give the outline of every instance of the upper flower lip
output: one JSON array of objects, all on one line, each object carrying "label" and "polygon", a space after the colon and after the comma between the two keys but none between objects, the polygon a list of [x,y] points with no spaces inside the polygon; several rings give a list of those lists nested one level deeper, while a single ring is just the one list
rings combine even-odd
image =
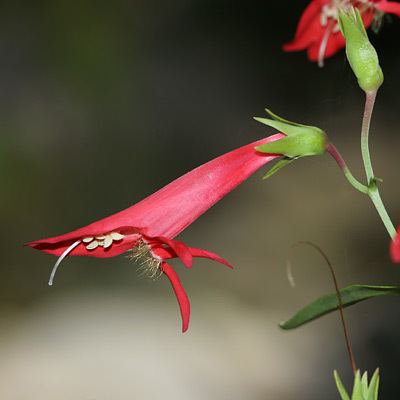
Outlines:
[{"label": "upper flower lip", "polygon": [[136,242],[135,233],[150,238],[166,237],[172,239],[185,229],[190,224],[259,168],[269,161],[278,156],[256,152],[255,147],[268,142],[283,138],[283,134],[275,134],[232,151],[214,159],[187,173],[131,207],[66,234],[34,241],[26,244],[31,247],[55,255],[60,255],[75,241],[87,237],[116,232],[126,235],[123,240],[108,248],[97,249],[88,251],[80,246],[74,249],[69,255],[90,255],[98,257],[111,257],[126,252]]}]

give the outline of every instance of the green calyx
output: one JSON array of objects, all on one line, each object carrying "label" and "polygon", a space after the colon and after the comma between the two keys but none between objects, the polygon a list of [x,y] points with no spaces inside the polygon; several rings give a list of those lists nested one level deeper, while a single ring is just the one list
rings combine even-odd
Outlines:
[{"label": "green calyx", "polygon": [[273,119],[255,117],[254,119],[268,126],[272,127],[286,135],[287,136],[276,141],[264,144],[255,148],[258,152],[280,154],[292,159],[307,156],[321,155],[325,153],[327,145],[327,138],[325,132],[316,127],[299,124],[284,119],[278,116],[268,109],[265,110]]},{"label": "green calyx", "polygon": [[255,147],[257,151],[265,153],[276,154],[280,154],[284,157],[279,161],[264,175],[263,179],[267,179],[275,173],[296,159],[302,157],[320,155],[325,153],[328,143],[327,137],[324,131],[316,127],[304,125],[286,120],[273,113],[270,109],[266,109],[267,114],[272,118],[263,118],[255,117],[254,119],[266,125],[274,128],[280,132],[286,135],[284,138]]},{"label": "green calyx", "polygon": [[359,10],[353,7],[349,7],[339,11],[339,25],[342,33],[346,41],[346,54],[351,67],[357,78],[360,88],[367,92],[377,90],[383,82],[384,78],[382,70],[379,64],[377,52],[370,42],[363,23]]},{"label": "green calyx", "polygon": [[361,377],[360,371],[359,370],[356,372],[354,380],[352,396],[350,397],[347,392],[337,372],[338,371],[334,371],[334,376],[337,388],[340,394],[341,400],[378,400],[379,380],[379,369],[376,369],[371,379],[370,383],[368,383],[368,375],[366,371]]}]

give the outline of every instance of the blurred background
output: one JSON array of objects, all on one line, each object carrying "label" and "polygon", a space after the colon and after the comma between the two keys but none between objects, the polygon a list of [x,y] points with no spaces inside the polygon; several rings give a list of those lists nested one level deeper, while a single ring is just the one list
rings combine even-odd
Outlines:
[{"label": "blurred background", "polygon": [[[46,285],[55,258],[22,246],[27,241],[64,233],[130,206],[187,171],[223,153],[270,134],[274,131],[255,122],[251,116],[263,116],[265,106],[290,119],[324,128],[342,152],[357,177],[363,178],[359,147],[359,131],[364,100],[342,52],[327,61],[323,70],[308,62],[304,53],[283,53],[280,46],[293,37],[298,18],[308,2],[197,0],[90,2],[3,2],[0,15],[0,107],[2,130],[0,138],[1,211],[0,348],[0,397],[5,400],[208,399],[251,400],[274,399],[338,399],[331,372],[337,368],[347,385],[352,379],[338,315],[334,313],[295,331],[280,332],[278,323],[318,296],[333,290],[329,274],[320,256],[307,247],[298,247],[292,257],[297,286],[291,289],[286,278],[285,261],[289,247],[299,240],[312,240],[325,250],[335,267],[341,287],[352,283],[396,284],[399,280],[398,266],[392,264],[388,254],[389,238],[371,203],[349,186],[332,160],[327,156],[300,160],[264,183],[261,171],[220,202],[179,237],[187,243],[217,252],[236,266],[234,272],[207,260],[197,260],[194,268],[188,271],[178,262],[174,263],[192,303],[191,327],[185,335],[180,334],[181,323],[176,300],[166,279],[150,280],[138,275],[137,266],[122,256],[112,259],[68,258],[62,265],[53,288]],[[379,36],[370,33],[379,53],[386,80],[379,94],[372,126],[372,153],[377,175],[385,179],[380,189],[393,220],[400,220],[398,163],[399,67],[400,20],[386,18]],[[376,299],[353,307],[346,312],[358,366],[366,371],[381,367],[382,399],[397,397],[400,323],[399,299]]]}]

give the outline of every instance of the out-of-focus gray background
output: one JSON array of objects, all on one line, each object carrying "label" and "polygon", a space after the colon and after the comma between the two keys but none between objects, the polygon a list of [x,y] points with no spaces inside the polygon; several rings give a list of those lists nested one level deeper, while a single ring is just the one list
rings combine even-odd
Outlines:
[{"label": "out-of-focus gray background", "polygon": [[[304,304],[333,289],[328,272],[320,257],[309,248],[297,248],[293,258],[297,287],[290,289],[285,272],[285,257],[290,246],[301,239],[315,241],[326,251],[335,266],[342,286],[352,283],[397,283],[400,277],[398,267],[389,261],[389,238],[369,201],[351,189],[332,160],[326,157],[300,160],[266,182],[260,181],[261,171],[208,212],[179,237],[191,244],[215,251],[230,260],[236,268],[233,272],[215,263],[201,260],[189,271],[174,263],[192,302],[191,330],[182,336],[178,308],[167,279],[161,278],[154,282],[138,275],[136,266],[123,257],[111,259],[69,258],[63,263],[53,288],[46,285],[55,258],[21,246],[28,241],[66,232],[127,207],[191,169],[216,156],[274,132],[251,119],[267,106],[290,119],[323,127],[343,153],[357,176],[363,177],[359,149],[359,129],[364,101],[342,52],[320,69],[307,61],[304,53],[284,54],[280,45],[292,38],[298,18],[308,1],[284,1],[160,0],[78,3],[57,1],[3,3],[0,15],[0,111],[1,115],[0,158],[1,167],[0,396],[3,400],[214,399],[288,399],[337,399],[331,370],[338,369],[347,384],[352,379],[338,317],[333,314],[294,332],[281,332],[277,325]],[[379,95],[372,131],[372,152],[377,175],[385,179],[381,191],[393,219],[400,220],[398,181],[400,58],[398,47],[400,21],[387,19],[379,36],[372,35],[387,79]],[[382,399],[394,398],[398,392],[399,334],[399,299],[376,299],[346,311],[359,367],[371,371],[379,365],[382,375]]]}]

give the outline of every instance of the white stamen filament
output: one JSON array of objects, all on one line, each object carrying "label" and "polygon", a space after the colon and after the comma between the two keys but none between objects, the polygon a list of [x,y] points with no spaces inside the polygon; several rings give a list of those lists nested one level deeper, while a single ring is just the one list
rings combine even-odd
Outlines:
[{"label": "white stamen filament", "polygon": [[60,264],[67,255],[81,243],[81,240],[78,240],[68,247],[61,255],[58,259],[53,268],[48,282],[48,285],[51,286],[53,285],[54,278],[58,268]]},{"label": "white stamen filament", "polygon": [[324,59],[327,46],[329,38],[332,32],[332,28],[333,28],[332,24],[330,22],[327,27],[324,35],[319,48],[318,59],[318,65],[319,67],[323,67],[324,65]]},{"label": "white stamen filament", "polygon": [[86,249],[90,251],[95,249],[100,246],[105,248],[104,249],[111,247],[114,241],[119,241],[126,237],[118,232],[112,232],[110,233],[93,237],[85,237],[81,239],[76,241],[67,248],[61,255],[58,259],[53,268],[48,282],[49,287],[53,285],[54,278],[58,268],[61,263],[65,257],[81,243],[85,244]]}]

